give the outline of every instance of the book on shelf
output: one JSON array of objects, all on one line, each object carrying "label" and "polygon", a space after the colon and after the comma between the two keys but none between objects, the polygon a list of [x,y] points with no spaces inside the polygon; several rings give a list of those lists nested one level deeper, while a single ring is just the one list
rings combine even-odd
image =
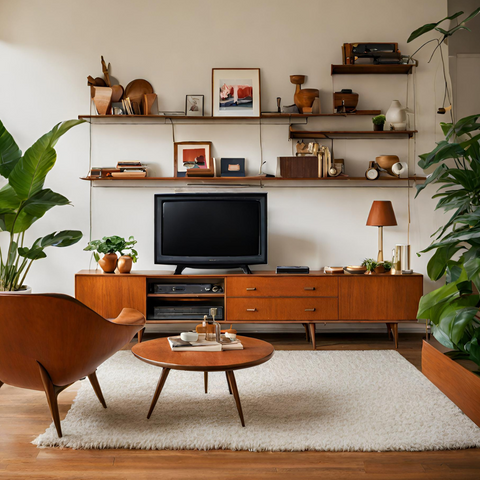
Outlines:
[{"label": "book on shelf", "polygon": [[111,172],[111,176],[115,178],[128,177],[128,178],[135,177],[139,177],[139,178],[143,177],[147,177],[147,172],[144,170],[125,170],[121,171]]},{"label": "book on shelf", "polygon": [[[243,349],[243,344],[238,340],[228,343],[219,343],[215,341],[199,340],[192,342],[183,341],[180,336],[167,337],[172,351],[185,352],[183,351],[198,352],[213,352]],[[226,339],[223,335],[221,339]]]}]

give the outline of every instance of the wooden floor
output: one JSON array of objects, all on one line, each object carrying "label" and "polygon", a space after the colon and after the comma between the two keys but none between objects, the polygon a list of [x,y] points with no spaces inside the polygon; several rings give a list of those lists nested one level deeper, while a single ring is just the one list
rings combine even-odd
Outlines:
[{"label": "wooden floor", "polygon": [[[0,390],[0,479],[92,479],[109,478],[118,480],[127,479],[190,479],[309,479],[313,478],[332,479],[480,479],[480,449],[450,451],[371,453],[339,452],[301,452],[265,453],[218,451],[159,451],[39,449],[29,443],[51,423],[44,393],[3,386]],[[386,334],[330,334],[317,335],[317,349],[328,350],[392,349],[392,342],[387,340]],[[262,338],[274,344],[277,350],[295,350],[310,349],[304,337],[298,334],[257,334],[256,338]],[[416,367],[420,368],[422,334],[400,334],[399,352]],[[58,396],[62,419],[67,414],[79,386],[78,382]],[[124,348],[131,348],[132,343]]]}]

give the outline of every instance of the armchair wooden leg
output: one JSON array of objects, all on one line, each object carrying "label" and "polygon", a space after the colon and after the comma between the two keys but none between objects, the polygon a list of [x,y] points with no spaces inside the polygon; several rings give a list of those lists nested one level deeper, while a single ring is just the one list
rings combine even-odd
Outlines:
[{"label": "armchair wooden leg", "polygon": [[107,408],[107,406],[102,393],[96,374],[95,370],[92,374],[88,375],[88,377],[95,393],[100,402],[104,408]]},{"label": "armchair wooden leg", "polygon": [[208,392],[208,372],[204,372],[204,384],[205,394],[209,393]]},{"label": "armchair wooden leg", "polygon": [[316,350],[316,335],[315,337],[316,331],[316,326],[314,323],[310,323],[309,325],[310,331],[310,335],[312,343],[313,350]]},{"label": "armchair wooden leg", "polygon": [[143,338],[143,333],[144,335],[145,328],[142,328],[138,333],[137,340],[138,338],[138,343],[141,343]]},{"label": "armchair wooden leg", "polygon": [[38,362],[41,377],[50,410],[52,418],[56,428],[58,436],[61,438],[62,434],[60,418],[57,399],[59,393],[70,385],[63,386],[61,387],[54,385],[46,369]]},{"label": "armchair wooden leg", "polygon": [[2,387],[4,383],[0,381],[0,389]]}]

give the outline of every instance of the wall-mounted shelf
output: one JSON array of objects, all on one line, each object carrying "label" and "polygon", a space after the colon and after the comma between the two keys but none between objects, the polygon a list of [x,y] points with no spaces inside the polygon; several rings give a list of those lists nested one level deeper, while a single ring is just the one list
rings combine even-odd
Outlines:
[{"label": "wall-mounted shelf", "polygon": [[377,182],[386,181],[390,182],[425,181],[426,177],[420,177],[414,176],[406,178],[397,178],[390,176],[384,176],[375,181],[369,181],[364,177],[351,177],[345,176],[321,178],[294,178],[272,177],[257,176],[243,177],[125,177],[121,178],[117,177],[108,177],[100,178],[99,177],[81,177],[81,180],[93,182],[109,182],[124,181],[129,182],[136,181],[141,182],[150,181],[171,182],[169,181],[180,182],[204,182],[208,184],[219,183],[235,183],[240,184],[253,181],[262,182],[282,181],[287,182],[342,182],[342,183],[359,181],[368,182],[373,184]]},{"label": "wall-mounted shelf", "polygon": [[411,74],[414,66],[413,64],[403,64],[381,65],[366,64],[340,65],[331,64],[331,75],[361,74]]},{"label": "wall-mounted shelf", "polygon": [[233,121],[252,121],[257,122],[262,119],[279,119],[283,118],[289,120],[300,118],[334,117],[361,116],[375,116],[381,114],[381,110],[360,110],[350,113],[332,113],[310,114],[268,113],[262,113],[260,117],[224,117],[202,116],[166,115],[79,115],[78,119],[84,120],[89,123],[105,123],[105,119],[120,124],[124,123],[131,124],[140,122],[163,123],[167,120],[171,122],[177,120],[186,121],[194,123],[209,122],[213,121],[217,123],[230,123]]},{"label": "wall-mounted shelf", "polygon": [[359,139],[363,138],[374,139],[387,139],[407,137],[411,138],[418,130],[407,130],[403,131],[397,130],[373,131],[374,130],[362,131],[319,131],[297,130],[290,127],[289,138],[294,139],[332,139],[336,138],[341,139]]}]

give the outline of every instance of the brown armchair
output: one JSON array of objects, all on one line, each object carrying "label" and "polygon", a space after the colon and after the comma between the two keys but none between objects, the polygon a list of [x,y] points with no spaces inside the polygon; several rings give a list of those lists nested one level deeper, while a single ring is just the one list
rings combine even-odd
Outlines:
[{"label": "brown armchair", "polygon": [[96,395],[105,409],[106,404],[96,376],[96,368],[131,340],[138,331],[144,328],[145,317],[135,309],[125,308],[115,320],[105,319],[77,300],[67,295],[56,294],[0,295],[0,387],[5,384],[23,388],[45,391],[53,420],[60,438],[62,434],[57,401],[58,394],[79,379],[88,376]]}]

